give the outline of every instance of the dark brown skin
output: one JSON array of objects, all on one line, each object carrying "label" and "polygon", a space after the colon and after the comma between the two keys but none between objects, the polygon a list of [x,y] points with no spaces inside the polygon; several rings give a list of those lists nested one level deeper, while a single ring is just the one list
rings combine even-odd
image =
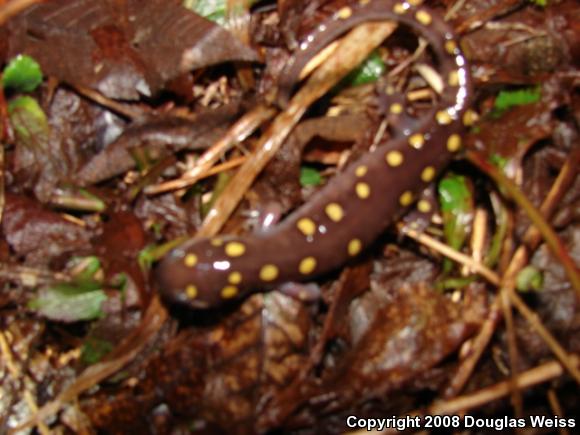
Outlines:
[{"label": "dark brown skin", "polygon": [[315,54],[343,33],[364,21],[393,20],[406,24],[429,42],[437,58],[440,76],[444,86],[437,106],[415,123],[407,122],[401,102],[391,102],[389,118],[398,117],[399,134],[393,139],[380,143],[378,147],[347,167],[343,173],[335,177],[308,202],[294,212],[278,226],[267,232],[245,236],[213,239],[192,239],[169,253],[158,265],[157,278],[161,291],[168,300],[197,308],[217,307],[225,301],[244,296],[253,291],[274,286],[285,282],[309,280],[336,268],[357,255],[406,209],[461,147],[462,118],[471,94],[468,68],[451,29],[427,8],[388,0],[367,2],[363,0],[337,11],[331,19],[323,23],[306,40],[280,77],[281,101],[285,101],[301,70]]}]

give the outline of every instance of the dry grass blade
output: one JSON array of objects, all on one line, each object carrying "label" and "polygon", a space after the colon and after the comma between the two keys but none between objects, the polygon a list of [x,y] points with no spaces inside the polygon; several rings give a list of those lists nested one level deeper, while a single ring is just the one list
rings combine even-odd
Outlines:
[{"label": "dry grass blade", "polygon": [[489,282],[497,286],[501,281],[499,276],[494,272],[481,263],[475,261],[468,256],[457,251],[445,244],[423,233],[417,231],[410,228],[402,227],[401,232],[407,236],[453,260],[465,266],[474,272],[479,274]]},{"label": "dry grass blade", "polygon": [[[429,408],[428,414],[455,414],[474,409],[505,396],[509,394],[511,388],[510,381],[503,381],[494,385],[484,388],[473,393],[435,404]],[[563,375],[564,370],[561,364],[556,361],[552,361],[521,373],[516,377],[516,386],[520,389],[528,388],[534,385],[545,382]],[[571,361],[578,370],[579,359],[578,356],[572,356]]]},{"label": "dry grass blade", "polygon": [[549,346],[551,350],[568,370],[572,377],[580,384],[580,371],[574,361],[574,359],[558,342],[543,325],[537,315],[530,309],[513,289],[507,291],[509,298],[511,302],[539,335],[541,336],[545,343]]},{"label": "dry grass blade", "polygon": [[194,184],[201,179],[210,175],[212,166],[234,145],[241,142],[251,135],[260,125],[270,119],[275,113],[274,109],[259,106],[247,113],[232,126],[225,135],[201,156],[194,167],[184,174],[179,179],[153,186],[149,186],[144,189],[144,192],[151,195],[163,193],[168,191],[186,188]]},{"label": "dry grass blade", "polygon": [[325,63],[313,73],[306,83],[293,98],[286,109],[276,119],[257,144],[256,151],[245,163],[231,181],[208,214],[197,236],[205,237],[217,234],[241,200],[244,194],[258,175],[277,151],[309,106],[315,101],[330,90],[340,79],[361,62],[387,37],[391,34],[396,25],[391,22],[365,23],[352,30],[341,42],[339,47]]},{"label": "dry grass blade", "polygon": [[[501,317],[501,299],[497,298],[490,309],[488,316],[473,343],[472,350],[465,360],[463,360],[454,378],[445,392],[445,397],[452,397],[458,394],[466,384],[493,335],[495,328]],[[580,149],[572,152],[559,174],[550,191],[540,209],[543,216],[548,217],[552,215],[560,199],[571,185],[576,175],[576,169],[580,153]],[[512,258],[503,279],[503,291],[507,291],[507,287],[513,287],[517,273],[526,265],[528,258],[528,249],[533,250],[541,240],[540,233],[537,228],[532,226],[528,230],[524,237],[527,246],[520,246],[515,253]]]},{"label": "dry grass blade", "polygon": [[[417,410],[406,414],[412,416],[437,415],[458,415],[470,410],[474,410],[491,402],[502,398],[510,394],[511,388],[510,381],[503,381],[468,394],[449,400],[439,402],[433,405],[426,410]],[[554,379],[563,375],[564,370],[560,363],[556,361],[550,361],[539,366],[521,373],[516,377],[516,386],[520,389],[528,388]],[[377,430],[371,431],[363,430],[348,432],[348,435],[379,434],[398,433],[395,427],[381,431]],[[580,360],[578,356],[574,356],[572,360],[573,364],[578,367]]]},{"label": "dry grass blade", "polygon": [[531,203],[512,181],[508,178],[496,167],[488,163],[482,155],[475,152],[471,151],[467,153],[468,159],[509,193],[515,202],[525,211],[532,222],[540,232],[554,256],[560,260],[573,287],[580,298],[580,275],[576,266],[558,237],[539,211]]}]

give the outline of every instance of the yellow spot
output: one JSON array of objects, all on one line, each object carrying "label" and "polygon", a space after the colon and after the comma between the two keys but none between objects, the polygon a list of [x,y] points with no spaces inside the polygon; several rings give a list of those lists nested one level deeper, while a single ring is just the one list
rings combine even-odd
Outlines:
[{"label": "yellow spot", "polygon": [[245,252],[246,248],[245,245],[239,242],[229,242],[225,247],[225,253],[230,257],[237,257],[242,256]]},{"label": "yellow spot", "polygon": [[436,173],[436,169],[432,166],[428,166],[423,169],[421,176],[422,181],[428,183],[432,181]]},{"label": "yellow spot", "polygon": [[198,290],[196,286],[194,285],[188,285],[185,290],[186,296],[190,299],[194,299],[196,298],[198,294]]},{"label": "yellow spot", "polygon": [[413,201],[413,193],[410,191],[406,191],[400,196],[399,201],[402,206],[409,206]]},{"label": "yellow spot", "polygon": [[449,75],[448,80],[448,84],[453,87],[458,86],[459,84],[459,76],[458,71],[454,70]]},{"label": "yellow spot", "polygon": [[361,5],[365,5],[371,2],[369,1],[371,0],[359,0],[359,4]]},{"label": "yellow spot", "polygon": [[450,54],[455,54],[458,48],[456,42],[453,40],[448,40],[445,44],[445,50]]},{"label": "yellow spot", "polygon": [[228,282],[235,285],[240,284],[242,280],[242,276],[240,272],[234,271],[236,272],[231,272],[228,277]]},{"label": "yellow spot", "polygon": [[423,136],[421,133],[417,133],[410,136],[408,141],[411,146],[416,149],[421,149],[425,142],[424,134]]},{"label": "yellow spot", "polygon": [[260,279],[264,281],[271,281],[275,280],[278,276],[279,272],[278,268],[275,265],[271,264],[265,264],[261,269],[259,275]]},{"label": "yellow spot", "polygon": [[348,254],[351,256],[355,256],[359,254],[362,248],[362,242],[358,239],[353,239],[348,243],[347,250]]},{"label": "yellow spot", "polygon": [[198,260],[196,255],[191,253],[190,253],[185,256],[184,261],[185,266],[186,266],[190,268],[195,266],[196,265]]},{"label": "yellow spot", "polygon": [[478,114],[474,111],[469,109],[464,113],[463,118],[463,124],[468,127],[473,125],[478,119]]},{"label": "yellow spot", "polygon": [[443,111],[438,111],[436,114],[436,119],[439,125],[447,125],[451,123],[452,119],[448,112],[445,110],[441,110]]},{"label": "yellow spot", "polygon": [[330,203],[325,207],[325,211],[327,215],[332,221],[337,222],[341,221],[344,215],[344,212],[342,208],[339,204],[335,203]]},{"label": "yellow spot", "polygon": [[426,26],[430,24],[432,22],[432,18],[430,14],[424,10],[420,10],[416,13],[415,17],[420,23]]},{"label": "yellow spot", "polygon": [[315,224],[311,219],[307,218],[301,218],[297,223],[297,228],[306,236],[310,236],[314,235],[316,230],[316,226]]},{"label": "yellow spot", "polygon": [[364,165],[359,165],[355,170],[355,175],[358,177],[363,177],[368,171],[368,167]]},{"label": "yellow spot", "polygon": [[230,299],[234,297],[238,294],[238,289],[236,286],[228,285],[230,286],[225,286],[221,291],[221,295],[222,299]]},{"label": "yellow spot", "polygon": [[422,213],[429,213],[431,210],[431,204],[426,200],[420,200],[417,205],[418,210]]},{"label": "yellow spot", "polygon": [[349,18],[352,14],[352,9],[349,7],[343,7],[338,11],[337,16],[340,19],[345,19]]},{"label": "yellow spot", "polygon": [[461,147],[461,137],[457,134],[453,134],[448,138],[447,143],[447,148],[450,152],[454,152],[458,151]]},{"label": "yellow spot", "polygon": [[315,258],[310,256],[311,257],[306,257],[302,259],[299,265],[299,272],[304,275],[306,275],[312,273],[316,267],[317,263]]},{"label": "yellow spot", "polygon": [[410,5],[414,6],[418,6],[422,4],[424,2],[421,0],[407,0]]},{"label": "yellow spot", "polygon": [[401,114],[403,111],[403,106],[399,103],[395,103],[390,106],[390,112],[393,114]]},{"label": "yellow spot", "polygon": [[391,85],[387,85],[385,89],[386,96],[387,95],[393,95],[395,92],[395,88]]},{"label": "yellow spot", "polygon": [[403,154],[399,151],[392,151],[386,154],[386,160],[390,167],[397,167],[401,165],[403,163],[404,159]]},{"label": "yellow spot", "polygon": [[360,182],[358,183],[357,183],[355,188],[357,196],[362,199],[367,199],[370,195],[370,186],[366,183]]},{"label": "yellow spot", "polygon": [[213,238],[210,240],[210,244],[215,247],[219,247],[223,245],[223,240],[220,238]]},{"label": "yellow spot", "polygon": [[403,3],[398,3],[394,5],[393,9],[394,13],[398,14],[400,15],[405,14],[407,9]]}]

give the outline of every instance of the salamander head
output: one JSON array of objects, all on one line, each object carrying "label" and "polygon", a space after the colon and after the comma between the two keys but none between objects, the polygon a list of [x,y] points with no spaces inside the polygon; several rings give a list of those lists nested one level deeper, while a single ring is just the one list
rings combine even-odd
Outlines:
[{"label": "salamander head", "polygon": [[205,240],[198,240],[193,243],[187,243],[173,250],[160,261],[155,272],[161,293],[168,301],[201,309],[219,306],[227,300],[237,297],[240,291],[236,274],[230,271],[230,262],[227,257],[220,255],[221,249],[216,248],[215,241]]}]

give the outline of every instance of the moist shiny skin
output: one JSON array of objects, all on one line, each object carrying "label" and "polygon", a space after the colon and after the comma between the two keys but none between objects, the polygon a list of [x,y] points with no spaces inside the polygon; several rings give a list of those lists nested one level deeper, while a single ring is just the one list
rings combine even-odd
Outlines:
[{"label": "moist shiny skin", "polygon": [[436,57],[443,88],[436,106],[417,121],[412,121],[405,115],[404,100],[393,95],[388,116],[399,128],[395,137],[380,143],[374,150],[363,155],[335,177],[306,203],[291,214],[279,225],[266,232],[239,237],[219,237],[211,239],[192,239],[170,252],[158,265],[156,276],[161,291],[166,299],[195,308],[216,307],[226,301],[244,296],[252,292],[290,281],[306,281],[337,268],[360,253],[394,220],[409,207],[461,147],[462,121],[470,95],[469,71],[452,30],[435,14],[416,0],[405,2],[360,0],[338,10],[307,37],[280,76],[281,101],[286,100],[301,70],[315,54],[339,36],[364,21],[395,20],[406,25],[428,41]]}]

